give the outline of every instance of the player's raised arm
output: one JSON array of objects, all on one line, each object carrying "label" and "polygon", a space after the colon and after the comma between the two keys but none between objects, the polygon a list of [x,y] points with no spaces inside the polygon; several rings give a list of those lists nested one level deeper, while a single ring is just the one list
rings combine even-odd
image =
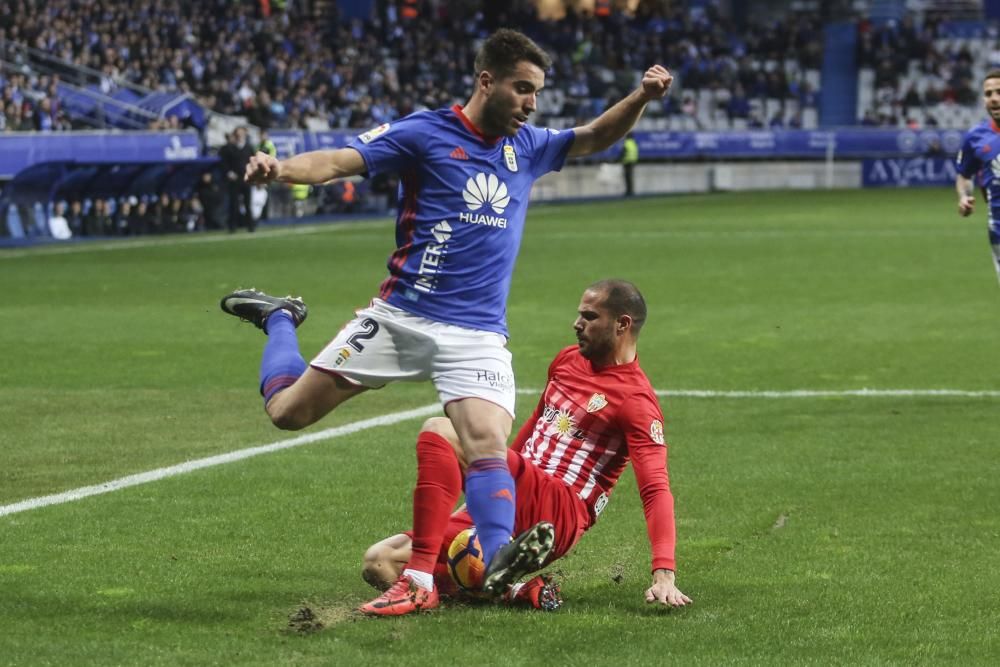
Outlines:
[{"label": "player's raised arm", "polygon": [[307,184],[322,184],[334,179],[359,175],[365,173],[366,167],[364,160],[359,152],[351,147],[332,150],[320,150],[303,153],[281,161],[263,152],[259,152],[252,156],[246,168],[245,181],[255,184],[263,184],[273,181]]},{"label": "player's raised arm", "polygon": [[673,77],[667,69],[659,65],[655,65],[646,71],[638,88],[586,125],[574,128],[575,138],[573,144],[568,153],[570,157],[587,155],[605,150],[625,135],[636,123],[648,102],[663,98],[669,90]]}]

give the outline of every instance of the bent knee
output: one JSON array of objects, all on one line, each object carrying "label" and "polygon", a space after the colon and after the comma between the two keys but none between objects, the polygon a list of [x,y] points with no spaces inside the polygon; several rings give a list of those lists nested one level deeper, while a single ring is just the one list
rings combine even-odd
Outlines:
[{"label": "bent knee", "polygon": [[380,590],[386,590],[395,582],[398,577],[397,569],[385,549],[381,549],[376,544],[365,553],[363,566],[361,574],[364,581],[373,587]]},{"label": "bent knee", "polygon": [[426,420],[422,426],[421,432],[427,432],[436,434],[449,439],[458,439],[455,430],[449,418],[445,417],[433,417]]}]

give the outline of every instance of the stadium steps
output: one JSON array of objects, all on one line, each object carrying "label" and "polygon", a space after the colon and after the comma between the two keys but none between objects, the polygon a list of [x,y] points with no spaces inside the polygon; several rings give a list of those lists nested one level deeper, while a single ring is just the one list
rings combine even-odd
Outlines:
[{"label": "stadium steps", "polygon": [[178,116],[184,124],[202,129],[207,121],[206,112],[189,94],[156,92],[143,87],[122,82],[109,94],[103,93],[100,84],[104,76],[102,72],[72,62],[20,43],[10,43],[7,52],[17,58],[19,72],[59,76],[60,82],[57,91],[60,102],[74,121],[97,128],[110,128],[132,130],[148,128],[152,121],[169,116]]},{"label": "stadium steps", "polygon": [[856,113],[857,106],[858,72],[856,61],[857,28],[854,22],[829,23],[824,29],[824,53],[822,71],[822,88],[820,92],[820,123],[824,126],[835,126],[852,125],[857,122]]}]

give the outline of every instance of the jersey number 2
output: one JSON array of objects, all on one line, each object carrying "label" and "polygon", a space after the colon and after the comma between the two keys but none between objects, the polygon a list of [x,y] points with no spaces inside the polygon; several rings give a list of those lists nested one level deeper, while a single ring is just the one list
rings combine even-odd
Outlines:
[{"label": "jersey number 2", "polygon": [[364,351],[364,345],[359,341],[364,341],[369,340],[377,334],[380,328],[378,322],[370,318],[366,318],[359,323],[363,330],[352,334],[347,340],[347,344],[360,353]]}]

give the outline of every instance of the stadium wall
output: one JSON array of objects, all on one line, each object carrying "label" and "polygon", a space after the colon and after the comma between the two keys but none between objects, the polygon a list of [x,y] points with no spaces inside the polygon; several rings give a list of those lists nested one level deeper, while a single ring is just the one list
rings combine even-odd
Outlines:
[{"label": "stadium wall", "polygon": [[[955,167],[950,158],[920,156],[905,158],[875,158],[863,160],[821,162],[809,161],[759,161],[680,163],[676,164],[658,163],[639,164],[635,169],[635,194],[640,195],[654,195],[730,191],[880,187],[949,187],[954,183]],[[551,201],[622,196],[625,192],[623,168],[620,164],[607,163],[599,165],[569,165],[561,171],[546,175],[537,182],[532,192],[532,200]]]}]

